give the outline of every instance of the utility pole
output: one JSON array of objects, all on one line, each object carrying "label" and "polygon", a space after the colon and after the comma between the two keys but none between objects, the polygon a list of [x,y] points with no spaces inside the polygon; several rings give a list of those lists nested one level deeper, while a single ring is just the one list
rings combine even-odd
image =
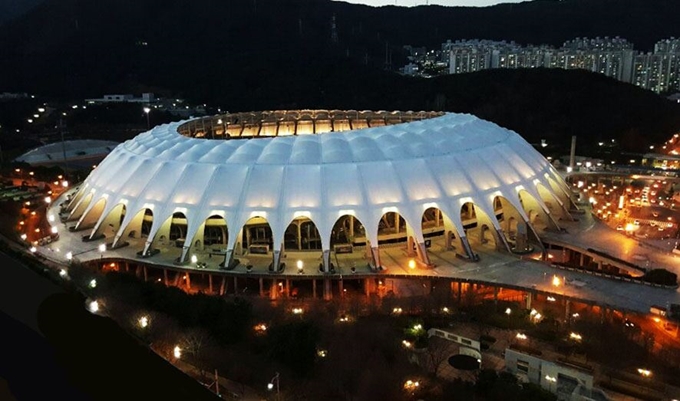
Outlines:
[{"label": "utility pole", "polygon": [[219,385],[219,378],[218,371],[219,370],[215,369],[215,393],[219,396],[220,396]]}]

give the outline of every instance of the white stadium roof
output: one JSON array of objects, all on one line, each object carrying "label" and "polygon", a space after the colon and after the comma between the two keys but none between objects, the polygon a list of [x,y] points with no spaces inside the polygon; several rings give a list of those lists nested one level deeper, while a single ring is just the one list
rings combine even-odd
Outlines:
[{"label": "white stadium roof", "polygon": [[[117,205],[124,204],[127,212],[116,236],[116,242],[137,213],[150,208],[154,217],[149,239],[153,238],[162,224],[176,212],[182,212],[187,218],[187,244],[206,218],[215,215],[223,216],[231,233],[237,233],[251,217],[264,217],[270,224],[275,245],[282,243],[285,230],[294,218],[305,217],[311,219],[319,231],[324,251],[329,249],[331,230],[340,216],[349,214],[358,218],[365,227],[367,240],[376,245],[379,220],[387,212],[398,212],[412,228],[417,242],[424,241],[420,223],[424,210],[436,206],[449,218],[459,233],[464,233],[460,215],[462,205],[471,202],[488,216],[494,216],[493,199],[502,195],[528,222],[518,194],[524,190],[536,200],[545,213],[550,213],[544,202],[548,192],[553,202],[564,209],[568,208],[568,188],[553,166],[517,133],[471,115],[446,113],[419,121],[316,135],[295,135],[251,138],[211,139],[184,136],[179,133],[187,121],[158,126],[116,147],[83,182],[69,206],[72,218],[79,218],[79,225],[97,203],[105,205],[96,214],[92,236],[105,218]],[[237,235],[230,235],[228,247],[233,250]]]}]

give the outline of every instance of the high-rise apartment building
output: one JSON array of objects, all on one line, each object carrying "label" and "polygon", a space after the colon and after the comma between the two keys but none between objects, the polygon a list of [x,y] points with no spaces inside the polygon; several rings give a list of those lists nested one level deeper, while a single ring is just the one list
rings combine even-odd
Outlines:
[{"label": "high-rise apartment building", "polygon": [[671,38],[659,41],[654,48],[654,52],[646,53],[634,51],[632,43],[619,37],[576,38],[568,41],[559,48],[544,45],[523,47],[513,42],[482,40],[466,40],[448,41],[442,44],[442,53],[448,53],[449,74],[458,74],[492,68],[547,68],[580,69],[602,74],[659,93],[669,91],[680,90],[680,39]]}]

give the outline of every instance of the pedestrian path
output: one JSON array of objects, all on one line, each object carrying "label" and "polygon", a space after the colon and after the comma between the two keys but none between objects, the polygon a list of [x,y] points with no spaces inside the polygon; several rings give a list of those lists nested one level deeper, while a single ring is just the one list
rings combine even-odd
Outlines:
[{"label": "pedestrian path", "polygon": [[[221,376],[218,376],[219,387],[218,392],[221,398],[248,401],[261,401],[265,399],[252,388],[233,381]],[[215,384],[215,374],[207,371],[202,371],[196,367],[182,360],[178,360],[172,363],[179,369],[189,376],[193,377],[202,383],[209,386],[212,391],[216,391]]]}]

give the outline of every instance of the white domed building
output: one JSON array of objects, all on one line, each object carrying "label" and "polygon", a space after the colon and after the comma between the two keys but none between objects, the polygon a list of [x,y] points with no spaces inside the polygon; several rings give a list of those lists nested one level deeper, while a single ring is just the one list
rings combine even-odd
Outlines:
[{"label": "white domed building", "polygon": [[392,112],[299,110],[225,114],[158,126],[116,147],[94,170],[64,206],[62,215],[89,238],[106,237],[114,248],[126,243],[139,247],[141,257],[149,257],[159,250],[176,254],[177,263],[186,262],[192,253],[209,249],[221,250],[227,270],[235,265],[238,257],[257,255],[270,261],[270,269],[281,264],[283,252],[302,252],[317,255],[321,268],[328,273],[344,254],[363,258],[375,269],[381,269],[381,248],[400,246],[421,266],[435,266],[428,254],[429,248],[455,251],[461,257],[476,261],[481,253],[495,251],[520,253],[542,250],[540,234],[543,230],[559,230],[559,219],[570,219],[571,191],[551,164],[518,134],[470,115],[432,112]]}]

